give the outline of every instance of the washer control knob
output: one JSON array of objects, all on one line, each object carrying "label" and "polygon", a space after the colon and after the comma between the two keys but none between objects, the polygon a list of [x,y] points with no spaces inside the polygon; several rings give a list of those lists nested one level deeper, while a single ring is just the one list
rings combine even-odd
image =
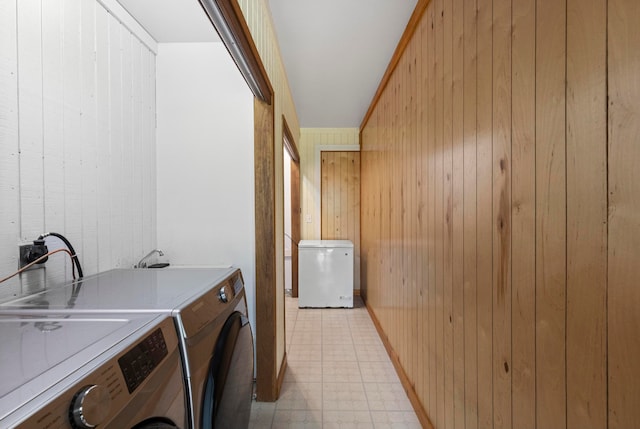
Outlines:
[{"label": "washer control knob", "polygon": [[228,302],[228,297],[224,287],[225,286],[221,287],[218,293],[218,296],[221,302],[226,303]]},{"label": "washer control knob", "polygon": [[77,428],[84,429],[94,428],[103,422],[109,415],[111,404],[111,399],[107,388],[99,385],[90,385],[84,387],[75,395],[71,405],[70,418],[72,425]]}]

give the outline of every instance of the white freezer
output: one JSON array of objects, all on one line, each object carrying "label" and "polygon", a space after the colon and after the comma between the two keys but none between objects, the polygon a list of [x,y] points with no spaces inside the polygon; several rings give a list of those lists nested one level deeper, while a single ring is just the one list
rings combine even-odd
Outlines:
[{"label": "white freezer", "polygon": [[353,307],[354,259],[354,250],[353,243],[348,240],[303,240],[298,243],[299,257],[299,307]]}]

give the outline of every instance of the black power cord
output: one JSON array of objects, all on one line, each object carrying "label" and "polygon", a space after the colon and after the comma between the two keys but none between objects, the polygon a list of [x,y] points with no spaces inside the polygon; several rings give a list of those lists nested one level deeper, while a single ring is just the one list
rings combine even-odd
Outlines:
[{"label": "black power cord", "polygon": [[58,238],[63,241],[63,242],[72,254],[72,260],[76,267],[78,272],[78,276],[80,279],[83,278],[83,272],[79,260],[75,251],[73,247],[69,241],[62,235],[58,233],[53,232],[49,232],[43,234],[38,237],[38,240],[42,240],[48,236],[53,236]]}]

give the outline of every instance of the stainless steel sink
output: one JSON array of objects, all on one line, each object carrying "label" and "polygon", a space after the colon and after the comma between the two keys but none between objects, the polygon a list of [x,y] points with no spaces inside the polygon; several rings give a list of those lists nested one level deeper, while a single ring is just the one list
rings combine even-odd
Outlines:
[{"label": "stainless steel sink", "polygon": [[146,266],[146,268],[163,268],[168,266],[171,264],[170,263],[165,263],[167,262],[163,263],[157,263],[151,264]]}]

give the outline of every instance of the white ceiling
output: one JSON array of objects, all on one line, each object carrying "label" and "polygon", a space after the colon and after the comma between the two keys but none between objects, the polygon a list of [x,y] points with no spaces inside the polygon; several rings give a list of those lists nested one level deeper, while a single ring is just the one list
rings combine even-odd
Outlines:
[{"label": "white ceiling", "polygon": [[[282,55],[301,127],[359,127],[416,4],[417,0],[268,0],[271,10]],[[157,42],[204,42],[219,41],[217,33],[197,0],[118,0]]]},{"label": "white ceiling", "polygon": [[417,0],[269,0],[278,39],[301,127],[359,127],[416,4]]},{"label": "white ceiling", "polygon": [[179,42],[220,42],[219,38],[207,15],[197,0],[117,0],[149,33],[158,43]]}]

